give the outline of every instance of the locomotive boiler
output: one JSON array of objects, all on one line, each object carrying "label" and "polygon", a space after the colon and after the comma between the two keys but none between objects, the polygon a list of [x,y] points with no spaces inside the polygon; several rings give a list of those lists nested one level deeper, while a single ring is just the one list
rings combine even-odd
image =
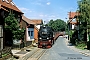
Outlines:
[{"label": "locomotive boiler", "polygon": [[42,48],[43,47],[48,48],[52,47],[52,46],[54,43],[54,37],[52,28],[48,26],[41,26],[38,33],[38,48]]}]

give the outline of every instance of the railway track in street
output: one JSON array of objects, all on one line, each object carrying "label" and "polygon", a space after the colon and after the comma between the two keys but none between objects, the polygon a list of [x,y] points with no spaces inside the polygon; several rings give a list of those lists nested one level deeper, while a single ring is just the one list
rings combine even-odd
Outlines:
[{"label": "railway track in street", "polygon": [[39,60],[42,55],[43,57],[43,55],[46,51],[46,49],[39,49],[39,50],[32,54],[27,60]]},{"label": "railway track in street", "polygon": [[21,59],[19,60],[39,60],[39,58],[48,50],[44,49],[41,49],[39,48],[30,53],[25,56]]}]

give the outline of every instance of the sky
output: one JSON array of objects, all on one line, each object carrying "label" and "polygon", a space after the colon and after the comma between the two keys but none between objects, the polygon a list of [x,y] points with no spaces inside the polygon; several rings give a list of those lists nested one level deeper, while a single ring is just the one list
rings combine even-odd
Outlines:
[{"label": "sky", "polygon": [[23,15],[30,19],[42,19],[42,20],[47,22],[51,20],[51,19],[56,20],[57,19],[61,19],[65,21],[65,23],[68,19],[68,12],[71,12],[69,11],[74,12],[76,11],[78,7],[77,0],[13,0],[13,1],[18,8],[25,14]]}]

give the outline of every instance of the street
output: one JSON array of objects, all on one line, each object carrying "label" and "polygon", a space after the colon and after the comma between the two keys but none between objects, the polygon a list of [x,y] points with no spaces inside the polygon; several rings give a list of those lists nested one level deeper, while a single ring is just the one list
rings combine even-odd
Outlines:
[{"label": "street", "polygon": [[64,40],[66,40],[62,37],[59,37],[56,41],[52,48],[48,49],[47,49],[46,53],[42,54],[44,55],[38,60],[90,60],[90,57],[87,57],[79,53],[69,49],[66,45]]}]

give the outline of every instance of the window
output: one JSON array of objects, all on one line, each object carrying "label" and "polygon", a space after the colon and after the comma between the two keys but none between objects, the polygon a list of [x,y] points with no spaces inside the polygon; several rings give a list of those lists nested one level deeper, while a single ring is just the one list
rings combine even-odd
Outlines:
[{"label": "window", "polygon": [[31,36],[33,36],[33,31],[28,31],[28,35]]},{"label": "window", "polygon": [[33,31],[31,31],[31,36],[33,36]]},{"label": "window", "polygon": [[28,31],[28,35],[30,36],[30,31]]}]

